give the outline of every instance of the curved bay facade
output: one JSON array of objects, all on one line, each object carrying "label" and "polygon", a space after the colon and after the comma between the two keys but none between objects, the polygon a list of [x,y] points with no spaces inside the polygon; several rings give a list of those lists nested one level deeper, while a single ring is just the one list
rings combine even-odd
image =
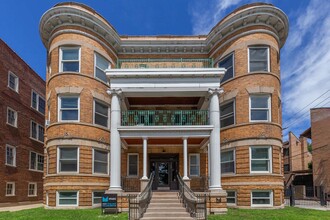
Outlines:
[{"label": "curved bay facade", "polygon": [[288,32],[288,19],[280,9],[268,4],[251,4],[239,8],[224,18],[206,36],[120,36],[106,20],[91,8],[77,3],[61,3],[48,10],[43,16],[40,23],[40,35],[47,50],[46,151],[47,166],[44,184],[45,206],[59,208],[96,206],[100,204],[100,196],[106,191],[119,194],[121,212],[127,209],[127,193],[138,192],[143,188],[151,173],[156,174],[152,190],[178,190],[178,173],[195,192],[208,192],[211,198],[221,198],[222,202],[211,204],[211,212],[224,212],[227,206],[246,207],[283,207],[283,178],[281,148],[281,136],[280,49],[284,45]]}]

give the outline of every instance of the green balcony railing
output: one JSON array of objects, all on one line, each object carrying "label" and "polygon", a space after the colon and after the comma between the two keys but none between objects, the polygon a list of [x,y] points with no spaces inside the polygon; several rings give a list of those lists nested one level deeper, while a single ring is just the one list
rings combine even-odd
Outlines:
[{"label": "green balcony railing", "polygon": [[196,125],[209,125],[208,116],[208,110],[129,110],[127,111],[122,111],[122,126],[175,126]]},{"label": "green balcony railing", "polygon": [[167,59],[163,58],[165,59],[118,59],[117,62],[117,67],[115,68],[122,69],[129,69],[150,68],[212,68],[213,66],[213,59],[209,58],[193,58],[189,59],[187,58],[171,59]]}]

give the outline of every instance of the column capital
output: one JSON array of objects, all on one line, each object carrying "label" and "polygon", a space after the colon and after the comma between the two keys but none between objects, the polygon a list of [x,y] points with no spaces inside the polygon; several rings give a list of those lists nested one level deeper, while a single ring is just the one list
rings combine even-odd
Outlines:
[{"label": "column capital", "polygon": [[210,96],[215,95],[219,95],[223,93],[225,91],[221,88],[209,88],[208,91],[208,93]]},{"label": "column capital", "polygon": [[116,95],[120,96],[122,93],[122,89],[107,89],[107,91],[106,91],[108,95],[112,96],[110,95]]}]

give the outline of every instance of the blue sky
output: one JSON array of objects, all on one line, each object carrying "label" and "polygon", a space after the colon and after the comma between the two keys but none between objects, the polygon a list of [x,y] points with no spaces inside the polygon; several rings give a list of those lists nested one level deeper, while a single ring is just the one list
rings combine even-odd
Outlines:
[{"label": "blue sky", "polygon": [[[271,3],[283,10],[289,16],[290,30],[286,44],[281,51],[281,68],[283,112],[283,128],[288,127],[283,133],[286,139],[287,132],[291,130],[298,135],[310,126],[309,117],[309,108],[330,106],[330,0],[259,0],[263,2]],[[251,0],[114,0],[83,0],[77,1],[88,5],[97,11],[109,21],[121,35],[162,35],[166,34],[177,35],[207,34],[210,29],[226,15],[236,8],[247,3],[256,2]],[[38,28],[40,18],[44,12],[60,1],[57,0],[11,0],[2,2],[0,10],[0,37],[40,75],[45,79],[46,51],[40,40]]]}]

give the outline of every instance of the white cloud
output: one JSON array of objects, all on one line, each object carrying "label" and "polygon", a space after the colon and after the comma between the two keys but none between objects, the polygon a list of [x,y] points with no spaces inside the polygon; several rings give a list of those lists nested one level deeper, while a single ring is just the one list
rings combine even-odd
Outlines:
[{"label": "white cloud", "polygon": [[208,34],[211,30],[223,17],[227,15],[228,12],[226,10],[233,6],[238,4],[245,0],[212,0],[211,2],[201,1],[197,1],[197,2],[192,8],[193,34],[195,35],[204,34]]},{"label": "white cloud", "polygon": [[[330,89],[330,29],[330,4],[326,4],[319,0],[314,0],[309,2],[306,8],[299,12],[299,16],[292,23],[288,41],[281,58],[282,66],[282,70],[283,100],[284,100],[283,111],[284,119],[291,119],[287,121],[283,120],[284,127],[291,125],[288,130],[298,130],[297,134],[306,128],[300,126],[308,124],[309,116],[309,108],[318,107],[330,106],[330,91],[310,106],[306,106],[318,97]],[[303,112],[299,110],[304,109]]]}]

